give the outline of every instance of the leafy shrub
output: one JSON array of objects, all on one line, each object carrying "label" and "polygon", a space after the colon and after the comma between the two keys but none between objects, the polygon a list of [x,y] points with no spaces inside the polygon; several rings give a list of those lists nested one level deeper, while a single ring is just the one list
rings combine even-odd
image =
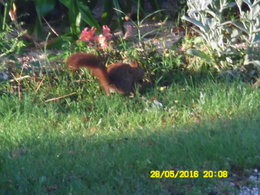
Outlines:
[{"label": "leafy shrub", "polygon": [[[234,60],[238,57],[245,56],[244,54],[248,54],[251,49],[260,39],[260,9],[259,0],[252,1],[248,0],[237,0],[234,2],[230,2],[226,0],[213,1],[211,0],[204,1],[196,0],[188,0],[187,3],[188,7],[187,16],[183,16],[182,19],[194,24],[197,28],[193,29],[198,32],[206,43],[209,48],[210,56],[201,51],[193,50],[189,50],[188,53],[203,58],[207,60],[223,66],[227,63],[236,64]],[[225,10],[236,7],[239,9],[239,15],[238,19],[230,19],[226,14]],[[248,11],[243,11],[242,7],[245,3],[248,7]],[[242,48],[237,45],[241,42],[245,44]]]}]

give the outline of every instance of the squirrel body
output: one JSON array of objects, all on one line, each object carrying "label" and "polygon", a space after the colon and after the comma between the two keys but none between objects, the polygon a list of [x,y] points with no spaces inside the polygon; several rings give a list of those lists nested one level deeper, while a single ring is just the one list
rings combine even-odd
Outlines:
[{"label": "squirrel body", "polygon": [[80,52],[81,53],[75,53],[70,56],[67,60],[67,65],[70,69],[75,70],[84,67],[88,69],[91,73],[93,75],[98,79],[100,84],[105,91],[108,96],[113,92],[118,92],[118,93],[126,95],[133,91],[134,84],[142,79],[144,75],[144,71],[139,66],[137,63],[128,64],[120,62],[109,65],[107,69],[102,61],[101,57],[97,56],[93,54]]}]

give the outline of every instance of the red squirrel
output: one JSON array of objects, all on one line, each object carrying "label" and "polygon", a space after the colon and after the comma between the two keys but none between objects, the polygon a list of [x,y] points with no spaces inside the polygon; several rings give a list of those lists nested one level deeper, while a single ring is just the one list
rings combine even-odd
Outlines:
[{"label": "red squirrel", "polygon": [[78,68],[84,67],[88,69],[91,73],[93,75],[98,78],[98,80],[108,96],[113,92],[117,92],[121,94],[126,95],[130,94],[133,90],[134,84],[142,79],[144,75],[144,71],[139,66],[137,63],[128,64],[120,62],[109,65],[107,69],[105,65],[102,61],[100,57],[89,53],[85,53],[75,53],[70,56],[67,60],[67,65],[70,69],[75,70],[80,69]]}]

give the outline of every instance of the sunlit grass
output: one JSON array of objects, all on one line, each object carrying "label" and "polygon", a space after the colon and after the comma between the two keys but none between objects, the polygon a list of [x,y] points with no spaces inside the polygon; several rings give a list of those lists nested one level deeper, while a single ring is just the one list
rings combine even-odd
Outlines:
[{"label": "sunlit grass", "polygon": [[[150,179],[149,170],[226,170],[254,168],[259,165],[259,160],[260,91],[247,84],[238,82],[232,83],[222,83],[211,78],[200,80],[192,80],[188,79],[184,82],[177,82],[164,88],[160,86],[155,86],[145,93],[132,98],[115,95],[107,98],[97,84],[85,83],[72,83],[69,78],[62,74],[60,82],[51,80],[45,83],[36,95],[32,92],[24,93],[20,101],[16,94],[2,95],[0,101],[0,156],[0,193],[41,194],[50,191],[60,194],[75,193],[116,194],[199,193],[222,192],[225,188],[215,189],[215,183],[221,179],[192,178],[186,179]],[[57,101],[44,103],[46,99],[56,96],[67,94],[75,91],[76,95],[61,99]]]}]

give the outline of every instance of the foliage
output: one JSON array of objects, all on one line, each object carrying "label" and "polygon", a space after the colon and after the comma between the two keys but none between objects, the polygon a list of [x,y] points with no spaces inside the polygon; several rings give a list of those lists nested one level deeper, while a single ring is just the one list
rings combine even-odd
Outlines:
[{"label": "foliage", "polygon": [[[246,42],[247,47],[246,45],[247,50],[244,64],[247,64],[246,65],[251,63],[258,67],[259,71],[260,69],[260,59],[259,55],[260,43],[260,0],[256,0],[252,3],[251,1],[243,0],[236,0],[237,5],[240,13],[240,19],[241,20],[232,22],[232,24],[236,26],[242,33],[243,31],[242,37]],[[243,3],[247,4],[249,11],[243,11],[242,7]]]},{"label": "foliage", "polygon": [[20,51],[25,45],[24,42],[19,39],[23,34],[23,32],[21,33],[16,33],[11,27],[5,26],[5,31],[1,32],[0,33],[0,58],[5,56],[11,53],[15,53]]},{"label": "foliage", "polygon": [[[157,14],[163,11],[164,10],[158,10],[148,14],[141,19],[140,13],[141,7],[140,9],[141,3],[141,1],[139,0],[137,2],[137,18],[135,22],[132,18],[128,19],[131,21],[131,25],[128,25],[126,31],[128,34],[128,31],[131,37],[131,31],[133,31],[133,27],[136,28],[138,37],[138,40],[140,44],[141,45],[143,41],[143,38],[148,35],[154,32],[152,30],[144,34],[142,34],[140,29],[141,27],[147,20],[148,19]],[[124,15],[125,16],[127,16],[127,14],[120,10],[116,9],[114,9],[118,12]]]},{"label": "foliage", "polygon": [[79,33],[81,28],[82,22],[91,26],[95,26],[95,27],[99,28],[99,25],[97,21],[93,16],[90,9],[83,1],[79,0],[72,1],[70,0],[59,0],[61,3],[67,7],[68,11],[69,20],[71,28],[72,33],[76,34]]},{"label": "foliage", "polygon": [[[9,1],[4,2],[0,2],[1,3],[2,3],[4,7],[4,11],[2,15],[0,12],[0,20],[1,30],[3,30],[3,31],[7,28],[8,24],[8,14],[11,8],[12,2],[11,0]],[[0,8],[1,10],[1,6]]]},{"label": "foliage", "polygon": [[[191,0],[187,2],[188,6],[188,10],[187,12],[188,16],[182,16],[183,20],[190,22],[199,28],[193,29],[200,34],[206,43],[209,47],[210,53],[210,57],[205,54],[201,55],[197,55],[195,51],[190,50],[189,53],[195,55],[199,56],[206,59],[214,62],[223,65],[227,62],[233,64],[235,63],[234,58],[242,54],[241,49],[243,50],[243,48],[238,48],[237,44],[242,41],[246,41],[247,44],[246,49],[252,46],[259,39],[260,25],[260,14],[259,16],[260,9],[259,0],[255,0],[253,3],[247,0],[233,2],[229,2],[226,0],[215,1],[207,0],[209,1]],[[236,4],[239,9],[239,16],[238,20],[232,20],[226,17],[225,10],[236,7]],[[249,6],[249,10],[243,11],[241,6],[245,3]]]},{"label": "foliage", "polygon": [[[239,29],[239,30],[243,32],[242,38],[246,41],[247,45],[247,47],[252,47],[256,42],[260,41],[260,0],[253,0],[253,3],[249,0],[236,0],[236,3],[238,7],[239,11],[239,21],[234,21],[230,23],[234,25]],[[249,10],[247,11],[243,11],[242,7],[243,3],[247,5]]]},{"label": "foliage", "polygon": [[[10,21],[8,18],[8,14],[11,10],[12,3],[16,4],[19,14],[18,18],[22,21],[24,15],[29,13],[21,13],[21,11],[29,12],[30,18],[37,18],[29,22],[32,22],[35,24],[31,25],[34,33],[38,36],[42,32],[43,24],[42,20],[47,18],[51,16],[62,18],[62,16],[65,16],[65,20],[63,19],[66,24],[67,20],[70,28],[70,32],[75,35],[75,34],[79,34],[82,29],[86,26],[93,26],[99,30],[101,30],[100,25],[110,25],[113,19],[113,15],[117,15],[117,24],[122,24],[122,20],[124,20],[123,14],[120,12],[130,13],[132,8],[137,5],[138,9],[138,12],[143,13],[144,8],[141,7],[145,5],[134,1],[106,0],[92,0],[88,1],[78,0],[37,0],[22,0],[18,1],[12,0],[1,1],[2,5],[4,8],[4,14],[0,13],[0,19],[3,18],[1,24],[2,30],[6,24],[10,25]],[[103,5],[102,10],[103,8],[102,15],[98,16],[93,14],[93,9],[97,6]],[[157,0],[152,0],[151,5],[155,6],[154,9],[158,7],[154,5],[159,5]],[[63,7],[67,9],[57,9]],[[122,12],[115,11],[115,9],[120,11]],[[115,27],[114,24],[113,22],[113,27]]]}]

